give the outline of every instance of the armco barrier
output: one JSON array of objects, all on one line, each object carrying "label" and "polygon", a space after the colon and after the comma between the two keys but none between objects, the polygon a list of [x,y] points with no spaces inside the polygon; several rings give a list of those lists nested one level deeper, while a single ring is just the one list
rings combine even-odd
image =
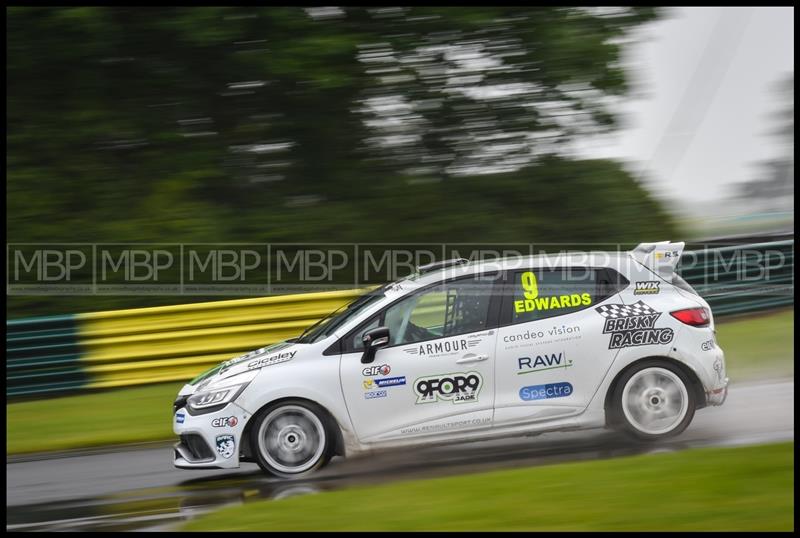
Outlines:
[{"label": "armco barrier", "polygon": [[794,239],[780,241],[724,246],[687,251],[681,258],[677,271],[710,305],[715,316],[743,313],[775,308],[794,304],[793,262],[794,250]]},{"label": "armco barrier", "polygon": [[102,388],[191,379],[200,371],[239,354],[294,336],[323,316],[359,296],[364,289],[293,295],[81,314],[72,316],[46,317],[7,321],[7,397],[64,392],[77,389]]},{"label": "armco barrier", "polygon": [[[81,314],[71,316],[43,317],[7,321],[7,397],[47,395],[83,389],[128,386],[159,382],[188,380],[203,370],[231,357],[296,335],[319,318],[352,300],[366,290],[342,291],[293,295]],[[715,316],[764,310],[793,304],[793,270],[794,240],[764,242],[688,250],[684,254],[677,271],[710,303]]]}]

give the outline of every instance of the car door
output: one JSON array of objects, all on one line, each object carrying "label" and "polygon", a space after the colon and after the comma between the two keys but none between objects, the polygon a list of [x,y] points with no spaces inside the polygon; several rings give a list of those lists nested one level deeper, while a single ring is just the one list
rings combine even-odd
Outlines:
[{"label": "car door", "polygon": [[549,269],[522,269],[508,272],[498,331],[495,371],[497,385],[495,425],[503,425],[553,419],[579,413],[587,406],[614,359],[617,350],[609,350],[603,339],[603,316],[596,311],[597,307],[618,296],[617,291],[628,282],[612,269],[585,267],[562,267]]},{"label": "car door", "polygon": [[[435,436],[491,427],[494,399],[494,360],[496,315],[500,303],[492,295],[496,274],[455,279],[419,290],[396,301],[364,323],[345,337],[342,343],[340,374],[343,395],[358,438],[363,442],[375,442],[419,436]],[[367,329],[385,325],[390,331],[389,345],[377,351],[374,362],[365,365],[361,361],[363,351],[361,336]]]}]

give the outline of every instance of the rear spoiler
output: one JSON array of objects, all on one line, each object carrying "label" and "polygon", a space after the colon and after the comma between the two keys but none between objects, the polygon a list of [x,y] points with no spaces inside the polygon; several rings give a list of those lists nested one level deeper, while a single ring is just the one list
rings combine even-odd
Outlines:
[{"label": "rear spoiler", "polygon": [[680,242],[674,243],[667,241],[652,243],[641,243],[630,252],[632,257],[637,261],[664,279],[670,281],[684,249],[685,242]]}]

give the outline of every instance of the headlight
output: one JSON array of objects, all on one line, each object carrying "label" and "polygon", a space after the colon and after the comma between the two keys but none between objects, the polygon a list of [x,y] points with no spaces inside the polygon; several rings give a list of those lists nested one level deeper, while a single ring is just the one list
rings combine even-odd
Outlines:
[{"label": "headlight", "polygon": [[191,414],[196,415],[209,413],[223,409],[229,403],[236,399],[249,383],[250,382],[213,389],[206,391],[200,392],[189,397],[187,401],[187,407]]}]

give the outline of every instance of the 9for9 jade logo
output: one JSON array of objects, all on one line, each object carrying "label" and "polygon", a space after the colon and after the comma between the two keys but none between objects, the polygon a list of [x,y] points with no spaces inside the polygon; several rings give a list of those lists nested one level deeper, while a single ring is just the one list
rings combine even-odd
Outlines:
[{"label": "9for9 jade logo", "polygon": [[517,314],[537,310],[547,310],[591,305],[591,297],[589,293],[557,295],[546,297],[539,297],[539,290],[536,276],[532,271],[528,271],[521,274],[521,285],[523,290],[524,300],[514,300],[514,310]]},{"label": "9for9 jade logo", "polygon": [[483,380],[480,374],[476,372],[442,374],[418,378],[414,383],[414,390],[417,397],[416,404],[436,402],[440,400],[449,401],[456,404],[477,401]]}]

